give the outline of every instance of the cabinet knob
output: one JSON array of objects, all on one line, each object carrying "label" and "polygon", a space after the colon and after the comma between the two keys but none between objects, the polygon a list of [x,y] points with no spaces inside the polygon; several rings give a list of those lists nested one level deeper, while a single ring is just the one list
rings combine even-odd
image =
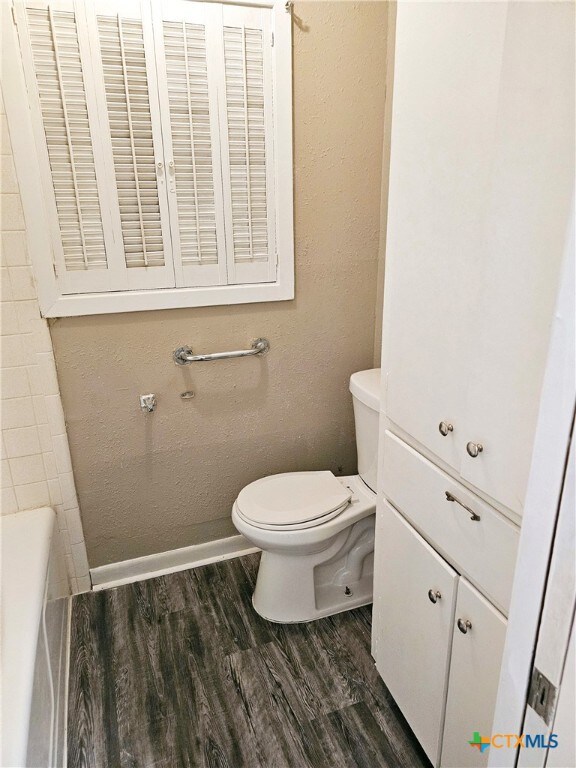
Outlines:
[{"label": "cabinet knob", "polygon": [[436,602],[442,598],[440,591],[431,589],[428,592],[428,597],[431,602],[435,604]]},{"label": "cabinet knob", "polygon": [[460,632],[464,633],[462,634],[467,634],[467,633],[472,627],[472,626],[471,622],[467,619],[458,618],[457,622],[457,626]]},{"label": "cabinet knob", "polygon": [[447,436],[449,432],[452,432],[454,428],[452,424],[442,421],[439,425],[438,427],[440,432],[443,436]]},{"label": "cabinet knob", "polygon": [[468,442],[466,446],[467,453],[474,458],[478,456],[483,450],[483,445],[478,443]]}]

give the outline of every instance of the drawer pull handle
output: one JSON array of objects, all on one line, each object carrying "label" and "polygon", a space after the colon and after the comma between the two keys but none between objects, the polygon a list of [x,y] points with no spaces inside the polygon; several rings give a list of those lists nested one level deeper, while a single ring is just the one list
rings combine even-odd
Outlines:
[{"label": "drawer pull handle", "polygon": [[449,432],[452,432],[454,428],[452,424],[442,421],[440,423],[438,428],[440,432],[443,436],[447,436]]},{"label": "drawer pull handle", "polygon": [[466,450],[470,457],[474,458],[478,456],[479,454],[483,452],[483,445],[478,443],[468,442],[466,446]]},{"label": "drawer pull handle", "polygon": [[480,521],[481,517],[477,513],[454,496],[449,492],[445,491],[446,500],[450,502],[455,502],[465,509],[470,515],[470,519],[473,521]]},{"label": "drawer pull handle", "polygon": [[442,598],[440,591],[431,589],[428,592],[428,597],[431,602],[435,604],[436,602]]},{"label": "drawer pull handle", "polygon": [[457,626],[460,632],[464,634],[468,634],[467,633],[472,627],[470,620],[466,619],[459,618],[457,621]]}]

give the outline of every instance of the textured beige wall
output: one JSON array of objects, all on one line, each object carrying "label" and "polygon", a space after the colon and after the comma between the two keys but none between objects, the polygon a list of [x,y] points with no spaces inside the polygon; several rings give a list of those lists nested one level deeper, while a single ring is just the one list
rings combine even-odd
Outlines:
[{"label": "textured beige wall", "polygon": [[[287,302],[62,319],[52,323],[52,332],[90,563],[95,566],[234,534],[229,513],[236,494],[247,483],[272,472],[329,468],[338,474],[356,471],[353,415],[347,380],[353,371],[372,367],[378,257],[387,3],[296,3],[294,31],[294,93],[296,300]],[[172,349],[186,342],[199,352],[243,348],[257,336],[267,336],[272,347],[268,357],[177,367],[171,362]],[[156,413],[144,416],[138,408],[138,394],[156,392],[159,403]],[[194,390],[196,398],[183,402],[178,395],[184,390]]]}]

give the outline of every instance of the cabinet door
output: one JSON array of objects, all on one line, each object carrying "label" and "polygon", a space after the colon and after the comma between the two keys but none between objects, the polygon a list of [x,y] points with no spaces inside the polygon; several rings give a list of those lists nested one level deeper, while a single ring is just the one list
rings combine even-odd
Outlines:
[{"label": "cabinet door", "polygon": [[[497,3],[398,3],[386,264],[383,374],[387,375],[387,415],[399,427],[458,470],[462,455],[462,419],[468,378],[470,338],[476,327],[469,310],[475,299],[483,256],[480,246],[483,213],[490,186],[492,146],[498,100],[501,65],[500,57],[505,31],[506,5]],[[437,427],[444,420],[455,428],[444,437]]]},{"label": "cabinet door", "polygon": [[434,764],[438,763],[443,720],[457,581],[457,575],[389,504],[385,504],[378,525],[374,612],[378,615],[378,635],[375,639],[375,655],[377,669],[429,758]]},{"label": "cabinet door", "polygon": [[[480,768],[488,765],[489,749],[481,750],[468,742],[475,740],[475,733],[488,738],[491,734],[506,628],[506,619],[462,577],[459,582],[454,627],[454,632],[442,750],[441,768]],[[459,629],[459,622],[466,633]]]},{"label": "cabinet door", "polygon": [[[461,473],[468,481],[517,513],[522,514],[542,381],[562,257],[568,240],[568,222],[573,207],[574,161],[574,4],[510,3],[507,13],[507,39],[501,74],[501,97],[496,124],[492,183],[482,237],[482,264],[477,305],[470,308],[475,321],[470,351],[471,372],[465,418],[458,436],[462,454]],[[475,459],[466,455],[466,442],[482,443],[484,450]]]}]

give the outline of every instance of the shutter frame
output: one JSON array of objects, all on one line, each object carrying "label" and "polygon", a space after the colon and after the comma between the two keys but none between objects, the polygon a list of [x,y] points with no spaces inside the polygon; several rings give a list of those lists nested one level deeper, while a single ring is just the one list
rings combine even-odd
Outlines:
[{"label": "shutter frame", "polygon": [[[218,9],[221,17],[219,98],[224,200],[228,262],[228,285],[237,285],[274,282],[277,274],[276,209],[275,137],[274,101],[278,94],[274,93],[275,67],[279,49],[271,44],[274,31],[274,12],[272,8],[221,4]],[[266,227],[259,226],[259,234],[265,231],[267,243],[267,259],[241,258],[240,252],[247,249],[240,244],[248,238],[248,254],[254,254],[253,203],[261,196],[251,187],[257,166],[253,165],[251,149],[257,150],[257,140],[249,141],[255,134],[248,107],[248,96],[251,85],[249,72],[248,47],[256,48],[256,54],[252,60],[252,68],[258,61],[258,46],[248,41],[247,30],[251,35],[254,30],[261,30],[262,91],[263,105],[261,121],[264,129]],[[226,30],[239,30],[235,40],[241,51],[240,59],[243,79],[237,92],[243,98],[244,132],[238,114],[235,128],[232,103],[234,74],[233,33]],[[236,144],[238,133],[244,133],[245,174],[244,172],[245,195],[239,189],[240,185],[232,183],[231,131]],[[247,227],[242,231],[242,198],[246,199]],[[238,162],[234,174],[238,176],[243,168]],[[229,43],[229,54],[227,55],[227,39]]]},{"label": "shutter frame", "polygon": [[[194,2],[190,0],[164,0],[153,4],[155,40],[158,75],[161,85],[159,89],[165,146],[166,166],[173,169],[168,181],[168,192],[172,238],[174,246],[174,263],[177,287],[219,286],[227,284],[226,246],[224,226],[217,91],[218,87],[215,54],[211,41],[214,36],[214,25],[217,20],[215,4],[208,2]],[[174,142],[178,130],[172,112],[176,107],[171,96],[171,80],[168,73],[168,59],[165,24],[170,25],[178,24],[203,27],[209,132],[211,155],[211,194],[214,210],[214,232],[217,260],[213,263],[202,263],[200,258],[201,248],[201,238],[198,228],[206,219],[200,220],[200,209],[207,202],[210,206],[210,195],[204,197],[198,190],[198,167],[196,163],[196,143],[193,139],[196,126],[194,119],[194,108],[199,106],[198,102],[193,102],[188,91],[187,113],[191,156],[187,159],[175,149]],[[186,253],[187,245],[181,228],[185,216],[196,218],[196,231],[191,238],[200,244],[197,263]],[[180,196],[178,175],[186,169],[192,177],[190,188]],[[185,206],[184,197],[192,195],[195,199],[191,205]],[[188,61],[187,81],[190,75],[191,66]]]},{"label": "shutter frame", "polygon": [[[175,284],[166,184],[166,169],[162,136],[152,22],[151,5],[140,0],[122,0],[122,13],[118,13],[117,4],[110,0],[84,0],[90,37],[94,78],[99,90],[98,95],[102,133],[110,139],[107,155],[107,164],[111,190],[110,202],[115,228],[115,238],[121,257],[125,283],[128,290],[173,288]],[[141,31],[148,113],[143,118],[149,118],[153,162],[148,164],[148,172],[154,178],[158,208],[156,230],[161,234],[163,265],[137,266],[129,265],[129,254],[126,250],[126,242],[130,229],[128,220],[130,201],[126,198],[121,202],[120,183],[118,175],[121,138],[116,138],[117,156],[115,157],[110,115],[111,106],[108,99],[114,84],[105,75],[102,37],[105,21],[117,18],[118,50],[124,88],[128,93],[125,128],[128,132],[132,159],[126,166],[134,168],[134,195],[137,211],[133,214],[137,240],[141,241],[144,255],[146,237],[149,233],[149,224],[143,209],[149,199],[140,188],[139,170],[146,169],[139,161],[136,144],[138,140],[130,124],[133,117],[131,100],[134,96],[129,81],[128,60],[132,61],[135,53],[126,50],[130,24],[140,23]],[[124,209],[124,222],[121,216]]]},{"label": "shutter frame", "polygon": [[[57,285],[61,294],[75,294],[94,291],[108,291],[114,289],[113,278],[108,261],[106,267],[98,269],[72,270],[67,269],[52,169],[37,77],[38,72],[34,58],[33,45],[29,23],[28,10],[48,13],[49,6],[52,12],[73,14],[77,34],[82,72],[82,86],[88,118],[88,125],[93,148],[92,152],[94,171],[99,193],[104,184],[104,171],[98,155],[98,148],[96,119],[86,79],[86,64],[80,42],[82,34],[83,17],[75,0],[35,1],[18,0],[14,5],[14,14],[18,31],[35,145],[44,197],[54,261]],[[102,202],[98,193],[106,261],[109,255],[106,246],[109,242],[110,235]],[[60,99],[64,97],[59,87]]]}]

